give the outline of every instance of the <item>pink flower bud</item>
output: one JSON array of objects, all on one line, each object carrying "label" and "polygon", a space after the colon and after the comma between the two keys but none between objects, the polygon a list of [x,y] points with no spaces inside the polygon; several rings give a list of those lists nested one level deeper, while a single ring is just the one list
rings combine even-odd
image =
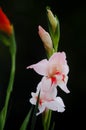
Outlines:
[{"label": "pink flower bud", "polygon": [[44,46],[46,50],[46,51],[50,52],[53,48],[52,41],[50,36],[48,32],[46,32],[39,24],[38,29],[38,33],[41,39],[44,44]]}]

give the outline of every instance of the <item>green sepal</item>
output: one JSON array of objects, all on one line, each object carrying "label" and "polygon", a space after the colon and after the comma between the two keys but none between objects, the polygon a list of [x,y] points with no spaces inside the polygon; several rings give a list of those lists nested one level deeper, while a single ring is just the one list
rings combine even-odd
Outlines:
[{"label": "green sepal", "polygon": [[49,52],[46,52],[47,57],[48,59],[52,56],[55,51],[54,48]]},{"label": "green sepal", "polygon": [[55,16],[57,20],[57,25],[54,35],[53,33],[54,37],[53,40],[54,47],[56,51],[58,50],[58,46],[60,38],[60,24],[58,19],[57,16]]},{"label": "green sepal", "polygon": [[10,36],[7,35],[3,33],[0,33],[0,41],[6,46],[10,46]]},{"label": "green sepal", "polygon": [[12,55],[16,53],[16,43],[15,39],[14,28],[12,29],[12,33],[13,34],[9,35],[4,34],[6,33],[0,32],[0,40],[2,43],[3,44],[8,47],[9,47],[11,54]]},{"label": "green sepal", "polygon": [[49,21],[49,20],[48,18],[48,22],[49,32],[53,43],[53,47],[56,53],[58,49],[58,46],[60,38],[60,24],[58,19],[56,15],[55,17],[57,20],[57,25],[55,31],[53,31],[52,27]]}]

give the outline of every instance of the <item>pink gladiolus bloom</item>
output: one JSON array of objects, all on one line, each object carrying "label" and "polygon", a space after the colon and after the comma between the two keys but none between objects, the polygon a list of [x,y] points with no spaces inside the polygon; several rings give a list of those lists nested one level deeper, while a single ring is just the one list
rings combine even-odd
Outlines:
[{"label": "pink gladiolus bloom", "polygon": [[57,91],[56,87],[51,87],[51,83],[49,79],[46,83],[46,80],[45,79],[46,77],[43,77],[43,78],[39,84],[38,84],[37,88],[37,92],[35,93],[31,92],[33,93],[31,93],[32,97],[30,100],[31,104],[36,105],[37,100],[39,91],[40,91],[40,97],[38,105],[39,112],[36,114],[38,115],[48,109],[55,111],[62,112],[64,112],[65,108],[64,109],[65,106],[61,98],[59,97],[57,97]]},{"label": "pink gladiolus bloom", "polygon": [[37,63],[27,67],[27,69],[31,68],[33,69],[39,74],[46,77],[45,81],[46,80],[47,83],[47,80],[51,80],[51,85],[53,84],[55,86],[59,86],[64,92],[69,93],[69,91],[67,87],[68,75],[67,77],[69,70],[69,66],[68,68],[66,57],[65,52],[57,52],[55,53],[51,56],[49,60],[45,59],[44,59]]}]

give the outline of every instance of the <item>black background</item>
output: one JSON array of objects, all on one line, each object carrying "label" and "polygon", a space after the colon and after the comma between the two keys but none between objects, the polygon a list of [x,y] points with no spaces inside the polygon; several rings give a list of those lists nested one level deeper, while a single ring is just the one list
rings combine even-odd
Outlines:
[{"label": "black background", "polygon": [[[85,129],[85,125],[86,103],[86,82],[85,84],[86,78],[86,61],[85,63],[86,57],[86,6],[85,2],[81,1],[79,2],[72,0],[69,1],[65,0],[23,0],[0,0],[0,5],[10,20],[14,27],[16,40],[17,44],[16,69],[16,71],[13,91],[10,99],[8,112],[7,119],[5,127],[5,130],[18,130],[23,121],[31,106],[29,102],[29,98],[31,97],[31,91],[35,92],[36,87],[41,78],[41,76],[37,75],[34,71],[30,70],[26,70],[26,67],[31,64],[35,63],[41,60],[46,57],[45,51],[41,41],[38,35],[38,25],[39,25],[43,26],[48,32],[48,28],[46,12],[46,6],[50,6],[53,13],[57,15],[59,19],[60,23],[61,34],[60,39],[58,51],[65,51],[67,56],[68,64],[70,68],[68,84],[68,87],[70,91],[70,95],[65,93],[59,89],[59,94],[62,98],[66,106],[66,109],[64,113],[61,113],[53,112],[52,121],[56,120],[55,121],[55,130],[61,130],[78,129],[79,126],[81,129]],[[8,85],[10,69],[10,57],[8,52],[8,48],[5,48],[1,43],[0,46],[0,109],[1,109],[4,103],[5,96],[7,85]],[[41,119],[41,115],[37,117],[36,130],[39,129],[43,130],[42,129],[42,125],[40,119]],[[27,129],[29,129],[29,124]]]}]

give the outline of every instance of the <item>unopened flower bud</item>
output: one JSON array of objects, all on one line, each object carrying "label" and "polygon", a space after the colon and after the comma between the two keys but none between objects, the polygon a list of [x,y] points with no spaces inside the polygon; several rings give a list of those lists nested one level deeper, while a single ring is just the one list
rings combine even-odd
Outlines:
[{"label": "unopened flower bud", "polygon": [[11,35],[12,33],[13,28],[9,20],[5,14],[0,7],[0,31],[1,31],[7,34],[7,35]]},{"label": "unopened flower bud", "polygon": [[55,32],[57,25],[58,22],[56,16],[55,18],[51,10],[49,9],[47,9],[47,14],[48,12],[47,16],[48,14],[48,18],[53,30],[53,32]]},{"label": "unopened flower bud", "polygon": [[52,41],[50,36],[48,32],[46,32],[39,24],[38,29],[38,33],[41,39],[44,44],[45,49],[49,52],[53,49]]}]

